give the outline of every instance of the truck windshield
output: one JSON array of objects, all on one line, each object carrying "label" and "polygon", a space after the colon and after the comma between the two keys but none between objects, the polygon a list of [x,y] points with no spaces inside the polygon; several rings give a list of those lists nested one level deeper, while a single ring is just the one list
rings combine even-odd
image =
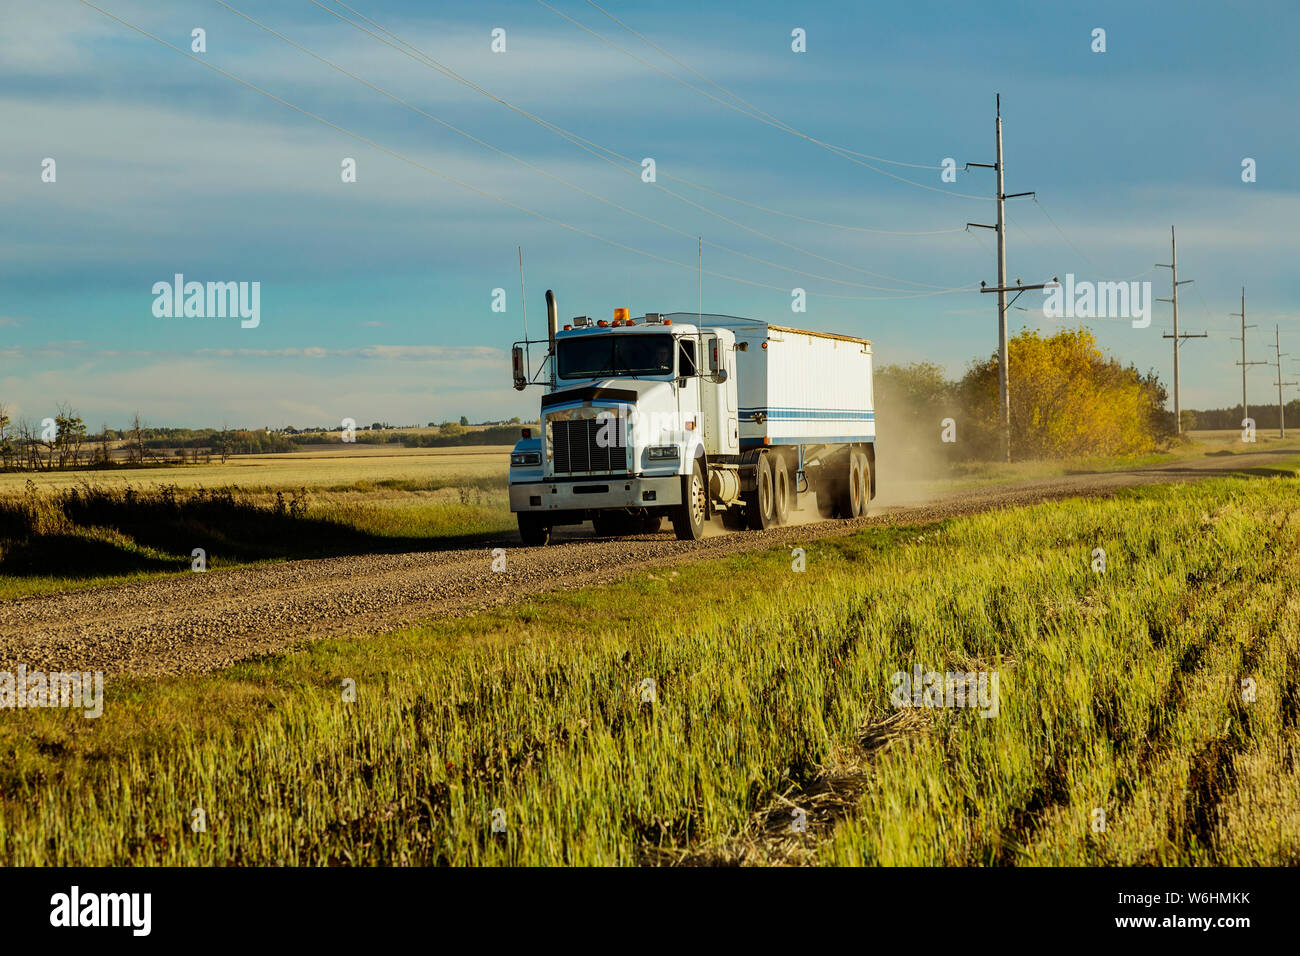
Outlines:
[{"label": "truck windshield", "polygon": [[617,334],[586,336],[557,342],[557,370],[560,379],[578,379],[610,377],[668,376],[673,374],[673,337],[669,334]]}]

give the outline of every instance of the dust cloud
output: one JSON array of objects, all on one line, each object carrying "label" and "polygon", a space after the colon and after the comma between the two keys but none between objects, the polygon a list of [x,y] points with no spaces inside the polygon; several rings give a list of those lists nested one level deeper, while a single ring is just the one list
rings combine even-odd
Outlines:
[{"label": "dust cloud", "polygon": [[938,443],[938,429],[936,426],[934,444],[926,444],[916,441],[878,442],[876,456],[877,496],[871,503],[873,507],[912,506],[933,503],[938,496],[943,483],[952,473],[945,446]]}]

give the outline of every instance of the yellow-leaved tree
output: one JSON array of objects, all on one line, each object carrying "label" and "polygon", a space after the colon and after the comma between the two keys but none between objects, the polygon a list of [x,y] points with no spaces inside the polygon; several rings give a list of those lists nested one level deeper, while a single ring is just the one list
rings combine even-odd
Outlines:
[{"label": "yellow-leaved tree", "polygon": [[[1061,330],[1047,337],[1027,328],[1011,339],[1008,346],[1011,452],[1014,459],[1061,458],[1081,456],[1138,454],[1155,449],[1173,433],[1172,414],[1163,410],[1167,394],[1153,371],[1144,375],[1104,354],[1089,329]],[[997,354],[973,364],[958,386],[968,418],[966,436],[976,444],[976,457],[992,457],[1000,450]]]}]

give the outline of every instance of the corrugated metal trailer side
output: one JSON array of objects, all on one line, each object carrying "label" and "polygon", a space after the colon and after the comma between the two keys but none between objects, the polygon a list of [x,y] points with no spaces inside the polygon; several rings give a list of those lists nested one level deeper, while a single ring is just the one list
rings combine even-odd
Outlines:
[{"label": "corrugated metal trailer side", "polygon": [[731,328],[747,348],[737,355],[738,390],[741,446],[770,445],[875,443],[871,344],[868,340],[748,321],[726,322],[723,317],[710,317],[713,324]]}]

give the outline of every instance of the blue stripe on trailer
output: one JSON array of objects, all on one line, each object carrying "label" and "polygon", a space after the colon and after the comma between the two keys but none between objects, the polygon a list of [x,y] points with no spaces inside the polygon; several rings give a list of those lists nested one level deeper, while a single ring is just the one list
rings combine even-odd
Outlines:
[{"label": "blue stripe on trailer", "polygon": [[874,421],[874,410],[808,408],[756,407],[742,407],[740,409],[741,417],[751,420],[758,414],[764,414],[768,421]]},{"label": "blue stripe on trailer", "polygon": [[876,438],[872,436],[855,435],[857,436],[821,436],[790,438],[770,437],[765,444],[764,439],[743,438],[739,441],[742,449],[769,447],[775,445],[798,445],[811,446],[829,444],[860,444],[867,443],[874,444]]}]

